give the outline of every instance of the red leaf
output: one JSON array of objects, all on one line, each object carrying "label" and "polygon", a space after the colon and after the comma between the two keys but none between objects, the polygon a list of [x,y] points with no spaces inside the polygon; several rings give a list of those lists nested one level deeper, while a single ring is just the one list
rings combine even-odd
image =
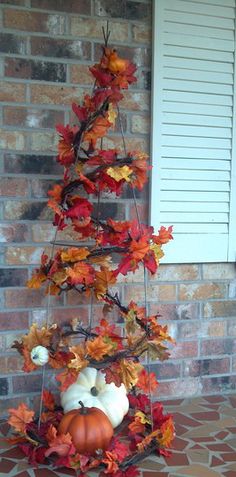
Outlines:
[{"label": "red leaf", "polygon": [[43,391],[43,403],[46,408],[51,411],[53,411],[55,408],[55,400],[53,394],[49,391],[45,389]]}]

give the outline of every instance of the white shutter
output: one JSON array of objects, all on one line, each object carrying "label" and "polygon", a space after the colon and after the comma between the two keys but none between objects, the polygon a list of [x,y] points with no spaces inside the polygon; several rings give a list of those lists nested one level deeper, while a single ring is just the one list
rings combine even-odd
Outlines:
[{"label": "white shutter", "polygon": [[151,223],[157,231],[160,225],[174,225],[174,240],[166,246],[166,262],[172,263],[220,261],[234,261],[236,246],[236,219],[235,142],[234,96],[235,14],[235,0],[154,0],[153,87],[152,103],[153,115],[152,158],[153,165],[151,195]]}]

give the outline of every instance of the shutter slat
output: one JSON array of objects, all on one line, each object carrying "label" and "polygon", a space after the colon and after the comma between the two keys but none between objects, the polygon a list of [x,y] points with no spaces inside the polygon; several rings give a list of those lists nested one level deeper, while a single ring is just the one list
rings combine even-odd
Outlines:
[{"label": "shutter slat", "polygon": [[207,116],[199,115],[184,114],[180,113],[179,114],[171,113],[163,113],[163,124],[173,124],[177,125],[186,124],[190,126],[207,126],[211,127],[215,126],[217,130],[217,128],[221,129],[221,127],[226,128],[232,128],[232,117]]},{"label": "shutter slat", "polygon": [[225,29],[234,30],[234,19],[228,18],[218,18],[214,16],[213,17],[188,13],[183,14],[182,12],[178,11],[172,12],[174,11],[167,10],[165,13],[165,20],[174,22],[182,24],[199,25],[210,27],[217,27]]},{"label": "shutter slat", "polygon": [[177,45],[175,46],[169,45],[165,45],[165,51],[167,56],[180,57],[192,59],[198,59],[200,60],[204,59],[212,61],[216,61],[229,63],[233,63],[233,53],[225,51],[214,51],[214,50],[191,48],[187,46],[185,48]]},{"label": "shutter slat", "polygon": [[[198,170],[200,171],[192,170],[183,170],[169,169],[161,168],[161,179],[169,179],[173,180],[175,179],[191,180],[210,181],[208,180],[217,181],[230,181],[230,171],[214,171]],[[166,160],[165,162],[165,168],[166,166]]]},{"label": "shutter slat", "polygon": [[212,105],[217,105],[232,106],[232,96],[228,95],[228,96],[221,94],[222,95],[213,94],[209,94],[193,93],[182,91],[167,91],[163,91],[163,101],[169,101],[189,103],[198,103]]},{"label": "shutter slat", "polygon": [[168,201],[173,200],[171,201],[195,202],[206,202],[204,203],[213,202],[224,202],[229,203],[229,192],[219,192],[213,191],[215,192],[207,191],[208,192],[202,191],[186,191],[180,190],[172,191],[174,190],[169,191],[165,191],[161,190],[159,194],[160,194],[160,201]]},{"label": "shutter slat", "polygon": [[230,186],[229,182],[225,181],[221,181],[213,182],[209,181],[179,180],[169,180],[163,179],[161,182],[161,190],[188,191],[221,191],[225,192],[230,191]]},{"label": "shutter slat", "polygon": [[[162,203],[162,212],[174,212],[172,213],[181,212],[205,212],[206,210],[206,203],[204,202],[176,202],[166,201]],[[226,202],[208,202],[207,204],[207,208],[208,212],[223,212],[228,213],[229,211],[229,204]]]},{"label": "shutter slat", "polygon": [[[219,83],[224,85],[228,84],[233,86],[233,74],[223,73],[212,73],[209,76],[209,72],[199,71],[197,75],[197,82],[200,81],[209,83]],[[164,67],[164,78],[169,79],[187,80],[192,81],[196,81],[196,71],[192,69],[182,68]]]},{"label": "shutter slat", "polygon": [[208,212],[175,212],[170,212],[164,211],[166,212],[161,212],[160,217],[161,222],[163,221],[168,222],[172,224],[197,224],[195,223],[204,224],[213,224],[211,223],[218,224],[228,224],[229,217],[228,213]]},{"label": "shutter slat", "polygon": [[182,80],[166,79],[165,82],[165,90],[171,90],[181,92],[181,91],[188,92],[196,92],[197,94],[202,93],[210,94],[215,95],[217,94],[222,95],[228,95],[232,96],[233,90],[231,85],[223,85],[215,83],[196,81],[186,81]]},{"label": "shutter slat", "polygon": [[231,161],[224,161],[212,159],[213,160],[187,158],[183,159],[177,158],[165,158],[164,166],[167,168],[175,170],[175,171],[179,169],[190,171],[195,171],[199,170],[205,173],[206,170],[213,171],[231,171]]},{"label": "shutter slat", "polygon": [[197,114],[208,115],[224,117],[230,117],[232,121],[232,106],[216,105],[211,104],[211,108],[206,104],[194,104],[194,110],[192,104],[176,102],[174,101],[169,102],[165,101],[163,103],[163,112],[174,112],[192,114]]},{"label": "shutter slat", "polygon": [[229,30],[218,28],[209,28],[205,26],[191,25],[185,24],[184,29],[182,24],[171,22],[165,22],[164,27],[164,32],[168,32],[177,34],[177,33],[194,36],[196,35],[202,37],[223,39],[226,40],[234,41],[234,30]]},{"label": "shutter slat", "polygon": [[[227,160],[231,159],[231,153],[230,149],[217,149],[211,148],[207,149],[186,147],[186,148],[162,146],[161,151],[162,157],[166,157],[171,158],[169,157],[190,158],[188,157],[203,159],[216,159]],[[159,148],[160,151],[160,145]]]},{"label": "shutter slat", "polygon": [[173,68],[179,68],[186,69],[203,71],[212,72],[221,72],[226,73],[233,74],[233,67],[232,63],[228,63],[217,61],[210,61],[198,59],[178,57],[165,56],[163,59],[163,66]]},{"label": "shutter slat", "polygon": [[[193,224],[194,223],[187,224],[183,224],[179,223],[181,224],[175,224],[174,229],[174,236],[175,238],[175,234],[199,234],[204,233],[208,235],[211,234],[214,236],[214,234],[228,234],[228,225],[226,224],[207,224],[203,223]],[[163,220],[162,219],[162,224],[166,227],[170,226],[169,222],[163,222]],[[209,262],[209,259],[210,253],[208,257],[204,260]],[[214,237],[210,238],[213,244]],[[192,260],[190,261],[194,262],[194,256],[192,256]],[[221,236],[221,244],[222,246],[223,239]],[[191,241],[189,241],[188,246],[190,245]],[[178,249],[176,248],[176,253],[178,253],[177,251]],[[166,249],[165,252],[166,254]],[[175,246],[176,247],[176,243]]]},{"label": "shutter slat", "polygon": [[197,2],[189,2],[178,0],[165,0],[165,9],[172,10],[175,12],[191,13],[209,16],[215,17],[219,17],[228,18],[234,19],[234,9],[222,6],[212,5],[207,4],[207,2],[199,5]]},{"label": "shutter slat", "polygon": [[164,147],[165,146],[171,146],[175,147],[179,146],[184,147],[190,147],[192,146],[196,148],[200,148],[204,147],[205,148],[209,148],[230,149],[231,147],[231,140],[227,139],[208,138],[204,138],[200,137],[201,138],[191,137],[171,136],[163,135],[162,139]]},{"label": "shutter slat", "polygon": [[219,39],[208,38],[206,43],[206,39],[196,36],[188,36],[187,39],[185,35],[180,35],[167,32],[163,34],[164,43],[167,45],[182,46],[186,47],[186,43],[189,47],[198,49],[201,48],[204,50],[217,50],[217,52],[223,51],[224,52],[234,52],[234,41],[225,40]]},{"label": "shutter slat", "polygon": [[232,138],[232,133],[231,128],[224,128],[197,126],[179,125],[175,125],[173,130],[173,124],[164,124],[161,132],[165,135],[173,134],[175,136],[185,136],[200,137],[215,138],[213,137],[220,138]]}]

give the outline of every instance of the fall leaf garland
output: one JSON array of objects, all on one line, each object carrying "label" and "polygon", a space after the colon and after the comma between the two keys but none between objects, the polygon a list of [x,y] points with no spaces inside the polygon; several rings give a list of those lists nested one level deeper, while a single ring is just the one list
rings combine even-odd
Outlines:
[{"label": "fall leaf garland", "polygon": [[[78,454],[69,434],[58,435],[57,429],[62,415],[62,409],[56,405],[56,400],[50,391],[44,389],[42,397],[44,406],[39,429],[33,412],[23,403],[16,409],[9,409],[9,423],[17,434],[15,440],[33,465],[53,462],[56,467],[64,466],[80,470],[81,476],[91,469],[100,468],[100,477],[138,477],[139,472],[136,464],[151,452],[167,455],[174,436],[172,415],[164,415],[161,403],[155,403],[151,406],[149,393],[154,391],[158,385],[155,374],[147,372],[139,360],[147,351],[152,360],[164,360],[168,358],[167,342],[173,342],[166,327],[158,324],[158,315],[148,317],[145,310],[132,301],[126,307],[122,304],[117,294],[110,291],[121,275],[136,271],[140,266],[145,267],[151,274],[155,273],[163,254],[162,246],[172,239],[172,228],[161,227],[156,236],[152,227],[135,220],[129,221],[104,220],[97,216],[91,197],[97,197],[104,191],[120,195],[125,186],[141,190],[147,181],[149,168],[147,155],[139,151],[129,151],[122,154],[118,149],[104,149],[101,141],[116,122],[119,101],[123,98],[123,91],[136,81],[135,73],[136,67],[130,61],[120,58],[115,50],[108,48],[106,40],[100,61],[89,69],[96,82],[91,95],[86,94],[81,104],[73,103],[72,109],[78,121],[77,125],[56,126],[59,137],[57,161],[64,167],[63,183],[55,185],[49,193],[48,205],[54,212],[54,224],[58,230],[73,229],[78,241],[71,247],[61,245],[50,259],[44,252],[41,258],[41,264],[28,282],[28,287],[36,289],[46,285],[46,293],[58,295],[73,290],[87,296],[94,296],[98,302],[104,302],[104,316],[94,328],[84,327],[77,316],[69,323],[38,328],[36,324],[32,325],[28,333],[13,345],[23,357],[25,372],[32,372],[40,365],[40,361],[32,360],[32,354],[35,349],[47,349],[47,365],[56,371],[56,378],[60,385],[60,390],[64,391],[77,380],[80,371],[90,365],[103,371],[107,385],[113,382],[117,386],[124,384],[129,395],[130,410],[124,421],[127,429],[128,438],[122,443],[118,437],[113,438],[108,449],[95,456]],[[126,334],[121,333],[121,326],[109,323],[105,314],[114,308],[118,309]],[[119,258],[114,266],[113,253]],[[89,245],[77,242],[89,240]]]}]

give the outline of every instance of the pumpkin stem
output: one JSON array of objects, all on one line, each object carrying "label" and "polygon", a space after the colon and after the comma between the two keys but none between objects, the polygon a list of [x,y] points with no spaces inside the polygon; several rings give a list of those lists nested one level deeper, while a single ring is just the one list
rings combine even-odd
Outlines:
[{"label": "pumpkin stem", "polygon": [[87,409],[84,405],[82,401],[79,401],[79,403],[81,407],[80,414],[85,415],[87,414]]},{"label": "pumpkin stem", "polygon": [[96,387],[94,385],[90,390],[90,391],[93,396],[97,396],[99,393]]}]

